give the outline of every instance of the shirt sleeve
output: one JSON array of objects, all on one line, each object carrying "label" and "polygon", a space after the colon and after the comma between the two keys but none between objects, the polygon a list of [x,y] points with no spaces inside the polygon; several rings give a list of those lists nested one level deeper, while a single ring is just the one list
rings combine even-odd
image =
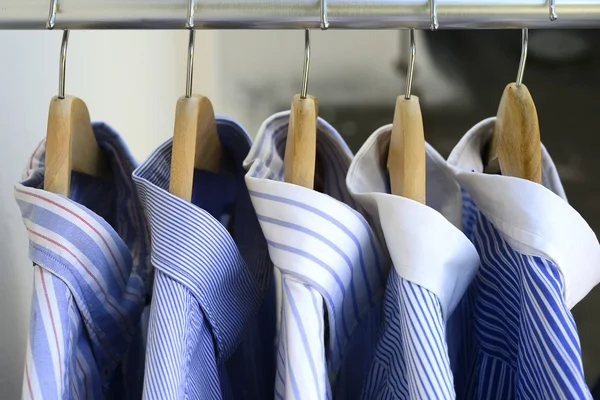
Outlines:
[{"label": "shirt sleeve", "polygon": [[153,299],[151,304],[143,399],[180,398],[213,399],[222,397],[212,335],[198,303],[189,290],[160,270],[156,270]]},{"label": "shirt sleeve", "polygon": [[28,340],[22,399],[98,398],[102,396],[99,372],[94,366],[92,351],[85,332],[84,321],[77,309],[73,296],[67,285],[58,277],[34,263],[34,285],[29,336]]}]

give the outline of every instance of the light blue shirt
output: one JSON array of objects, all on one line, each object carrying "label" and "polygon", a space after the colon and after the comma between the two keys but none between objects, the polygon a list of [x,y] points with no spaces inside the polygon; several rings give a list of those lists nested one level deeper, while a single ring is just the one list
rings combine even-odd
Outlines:
[{"label": "light blue shirt", "polygon": [[264,399],[272,396],[274,374],[274,302],[268,300],[273,268],[267,252],[267,244],[262,234],[245,185],[242,161],[250,148],[250,138],[240,126],[229,120],[217,119],[217,128],[223,152],[220,172],[216,174],[196,170],[191,203],[168,193],[171,161],[172,139],[163,144],[133,174],[149,220],[152,240],[152,262],[156,270],[149,330],[144,389],[144,399],[221,399]]},{"label": "light blue shirt", "polygon": [[145,324],[142,317],[151,286],[151,271],[149,261],[149,240],[146,223],[137,194],[130,176],[136,164],[118,135],[104,124],[94,124],[93,128],[97,141],[109,158],[112,176],[108,181],[73,172],[69,198],[43,190],[45,143],[41,142],[28,162],[24,181],[15,186],[15,194],[30,241],[30,256],[34,270],[34,289],[22,397],[26,399],[140,399],[142,390],[145,337]]},{"label": "light blue shirt", "polygon": [[351,194],[370,215],[373,226],[384,238],[393,263],[386,286],[383,315],[375,357],[362,390],[362,399],[391,398],[395,399],[456,398],[446,335],[446,322],[470,284],[478,268],[479,258],[474,246],[460,230],[460,218],[449,219],[441,213],[446,211],[440,197],[448,185],[455,185],[453,178],[444,180],[445,160],[430,146],[426,145],[426,159],[427,205],[403,197],[390,194],[389,181],[386,164],[392,125],[381,128],[368,138],[355,157],[348,172],[347,184]]}]

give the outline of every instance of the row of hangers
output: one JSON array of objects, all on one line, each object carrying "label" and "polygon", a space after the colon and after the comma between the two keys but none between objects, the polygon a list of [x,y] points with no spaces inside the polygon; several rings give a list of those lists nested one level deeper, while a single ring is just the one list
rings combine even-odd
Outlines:
[{"label": "row of hangers", "polygon": [[[102,178],[110,174],[108,160],[95,139],[88,109],[80,98],[65,95],[66,60],[69,32],[65,29],[62,39],[60,58],[58,95],[51,100],[47,127],[44,190],[68,196],[72,170]],[[221,151],[212,104],[207,97],[192,94],[193,67],[195,38],[194,21],[194,0],[190,0],[185,28],[189,30],[186,83],[186,94],[178,99],[176,107],[169,192],[190,202],[195,169],[218,172],[220,163]],[[532,98],[526,86],[522,83],[527,53],[528,31],[525,27],[522,37],[522,50],[516,82],[507,85],[501,98],[493,136],[487,156],[488,168],[509,176],[513,176],[541,183],[541,146],[537,112]],[[392,194],[402,196],[425,204],[426,192],[426,163],[423,121],[418,97],[411,94],[416,52],[414,28],[409,30],[410,54],[405,93],[397,98],[394,114],[387,164]],[[305,29],[305,55],[301,92],[293,96],[284,161],[284,181],[313,189],[315,176],[318,100],[307,92],[310,61],[310,31]],[[59,0],[51,0],[47,29],[53,29]],[[321,29],[328,29],[326,0],[321,0]],[[431,0],[431,29],[437,29],[436,0]],[[552,0],[549,19],[556,19]]]}]

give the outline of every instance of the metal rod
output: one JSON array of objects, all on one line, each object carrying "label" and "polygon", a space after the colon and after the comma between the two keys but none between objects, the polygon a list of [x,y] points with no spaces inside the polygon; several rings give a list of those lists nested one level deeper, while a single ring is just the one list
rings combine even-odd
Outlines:
[{"label": "metal rod", "polygon": [[[441,24],[440,29],[475,28],[537,29],[578,28],[600,28],[600,0],[556,0],[551,2],[536,0],[437,0],[437,17]],[[56,20],[56,29],[181,29],[181,22],[186,17],[189,0],[61,0]],[[202,0],[201,11],[195,14],[195,29],[319,29],[321,24],[321,2],[316,0]],[[430,29],[431,19],[431,3],[425,0],[327,0],[326,11],[332,29],[396,29],[405,28]],[[0,0],[0,29],[45,29],[49,14],[47,1]],[[552,22],[549,17],[549,4],[554,4],[561,17]]]},{"label": "metal rod", "polygon": [[67,53],[69,34],[69,30],[64,30],[62,38],[62,42],[61,46],[59,66],[59,78],[58,99],[65,99],[65,89],[66,65]]},{"label": "metal rod", "polygon": [[309,69],[310,67],[310,30],[306,28],[305,33],[305,57],[303,71],[303,75],[300,96],[302,99],[306,99],[308,92]]}]

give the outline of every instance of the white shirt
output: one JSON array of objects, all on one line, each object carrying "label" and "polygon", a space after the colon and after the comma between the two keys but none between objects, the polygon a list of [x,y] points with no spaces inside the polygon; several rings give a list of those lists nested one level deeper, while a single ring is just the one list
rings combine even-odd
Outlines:
[{"label": "white shirt", "polygon": [[289,111],[273,115],[264,123],[245,162],[248,171],[246,181],[254,207],[269,246],[269,253],[276,268],[281,274],[281,313],[278,332],[277,369],[275,395],[277,399],[331,399],[333,395],[349,398],[357,397],[369,364],[376,338],[376,330],[361,329],[361,320],[370,327],[376,324],[369,312],[382,296],[389,265],[375,234],[361,214],[351,207],[356,206],[343,182],[351,159],[351,153],[338,133],[323,120],[318,119],[317,150],[317,181],[322,181],[323,193],[292,184],[283,182],[283,159],[289,119]]}]

